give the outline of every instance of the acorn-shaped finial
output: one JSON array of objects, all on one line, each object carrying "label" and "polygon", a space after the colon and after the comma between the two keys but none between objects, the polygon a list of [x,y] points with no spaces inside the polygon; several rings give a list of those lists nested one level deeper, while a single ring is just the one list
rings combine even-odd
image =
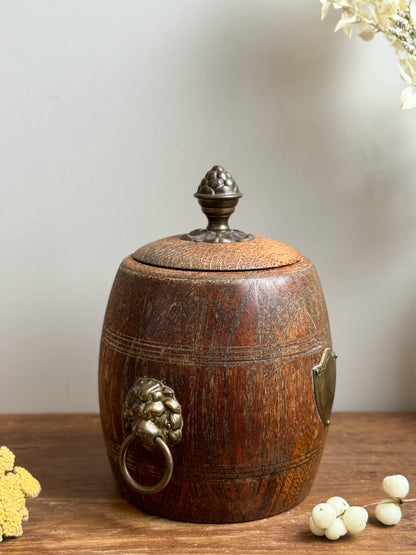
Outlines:
[{"label": "acorn-shaped finial", "polygon": [[208,219],[208,225],[206,229],[197,229],[188,234],[183,235],[182,239],[191,241],[225,243],[246,241],[253,239],[253,236],[238,230],[229,229],[228,220],[239,200],[242,196],[236,183],[230,173],[225,170],[222,166],[216,165],[204,176],[194,196],[197,198],[202,209]]},{"label": "acorn-shaped finial", "polygon": [[208,172],[202,180],[195,195],[196,197],[218,195],[231,196],[239,199],[242,196],[236,183],[230,173],[225,170],[222,166],[216,165]]}]

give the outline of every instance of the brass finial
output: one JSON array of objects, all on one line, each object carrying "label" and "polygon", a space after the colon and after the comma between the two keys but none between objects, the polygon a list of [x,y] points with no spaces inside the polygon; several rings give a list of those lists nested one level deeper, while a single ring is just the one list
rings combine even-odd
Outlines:
[{"label": "brass finial", "polygon": [[216,165],[211,170],[206,173],[199,186],[197,191],[194,196],[198,198],[203,198],[207,196],[220,195],[239,198],[242,196],[236,183],[230,173],[225,170],[222,166]]},{"label": "brass finial", "polygon": [[208,225],[206,229],[198,229],[181,237],[185,240],[204,242],[224,242],[228,243],[245,241],[253,239],[253,236],[238,230],[231,230],[228,224],[228,220],[233,212],[238,201],[242,196],[236,183],[230,173],[225,170],[222,166],[216,165],[208,172],[202,180],[194,196],[197,198],[202,209],[208,219]]}]

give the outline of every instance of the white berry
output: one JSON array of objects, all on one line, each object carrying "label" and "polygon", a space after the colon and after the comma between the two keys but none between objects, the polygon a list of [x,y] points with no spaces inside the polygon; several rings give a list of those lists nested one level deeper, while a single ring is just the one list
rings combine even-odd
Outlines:
[{"label": "white berry", "polygon": [[325,536],[330,540],[336,540],[347,533],[347,529],[343,520],[341,517],[337,517],[333,525],[325,530]]},{"label": "white berry", "polygon": [[348,509],[350,505],[348,503],[344,498],[335,496],[330,498],[326,502],[334,508],[336,512],[337,517],[341,515]]},{"label": "white berry", "polygon": [[382,523],[386,525],[394,525],[398,523],[401,519],[401,508],[396,503],[390,502],[382,502],[377,505],[375,511],[375,515],[378,520]]},{"label": "white berry", "polygon": [[336,519],[336,512],[334,508],[330,505],[326,503],[320,503],[313,508],[312,513],[312,517],[316,525],[321,528],[325,529],[331,527],[334,523]]},{"label": "white berry", "polygon": [[325,534],[325,530],[317,526],[314,521],[312,517],[312,515],[309,520],[309,526],[310,530],[314,535],[319,536],[324,536]]},{"label": "white berry", "polygon": [[402,475],[393,475],[391,476],[386,476],[383,481],[383,489],[385,493],[393,498],[398,499],[402,499],[408,494],[409,490],[409,483],[406,477]]},{"label": "white berry", "polygon": [[366,526],[368,519],[368,514],[365,508],[357,506],[352,506],[347,509],[343,515],[343,520],[348,532],[354,533],[358,533],[362,531]]}]

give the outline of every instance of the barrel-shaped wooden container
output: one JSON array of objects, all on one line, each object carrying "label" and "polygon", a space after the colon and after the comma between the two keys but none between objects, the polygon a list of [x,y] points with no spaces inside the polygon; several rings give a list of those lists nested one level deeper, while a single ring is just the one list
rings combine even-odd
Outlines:
[{"label": "barrel-shaped wooden container", "polygon": [[[266,517],[291,508],[307,495],[318,467],[326,435],[334,392],[335,368],[326,306],[318,276],[312,264],[294,249],[276,241],[256,236],[229,242],[207,242],[205,237],[229,232],[211,230],[196,241],[188,236],[175,236],[146,245],[124,260],[119,268],[110,296],[103,326],[99,371],[100,403],[103,432],[113,473],[123,495],[133,504],[150,513],[178,520],[213,523],[246,521]],[[167,428],[159,434],[170,447],[166,449],[145,440],[157,425]],[[154,492],[152,488],[163,480],[172,462],[171,475],[161,489]],[[162,415],[161,391],[163,387],[166,413]],[[144,420],[139,424],[132,422],[137,411]],[[136,395],[138,384],[144,384],[146,391]]]}]

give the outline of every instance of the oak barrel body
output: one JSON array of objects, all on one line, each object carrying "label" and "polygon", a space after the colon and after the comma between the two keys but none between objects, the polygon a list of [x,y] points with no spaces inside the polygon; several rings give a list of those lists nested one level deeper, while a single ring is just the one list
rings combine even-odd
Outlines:
[{"label": "oak barrel body", "polygon": [[[133,504],[149,513],[178,520],[213,523],[246,521],[266,517],[287,510],[299,502],[307,495],[318,467],[327,431],[327,421],[320,411],[314,375],[325,351],[332,348],[326,305],[318,276],[313,265],[304,256],[280,267],[247,270],[223,271],[163,268],[140,262],[129,256],[122,263],[115,278],[104,321],[100,353],[99,374],[100,406],[104,438],[113,473],[123,495]],[[138,494],[123,478],[119,462],[120,449],[126,434],[123,422],[123,406],[130,387],[141,377],[152,377],[172,388],[182,408],[183,426],[182,440],[172,449],[174,468],[171,480],[163,490],[153,495]],[[150,485],[159,480],[165,464],[160,450],[149,451],[137,442],[132,444],[127,455],[127,466],[131,475],[140,483]]]}]

